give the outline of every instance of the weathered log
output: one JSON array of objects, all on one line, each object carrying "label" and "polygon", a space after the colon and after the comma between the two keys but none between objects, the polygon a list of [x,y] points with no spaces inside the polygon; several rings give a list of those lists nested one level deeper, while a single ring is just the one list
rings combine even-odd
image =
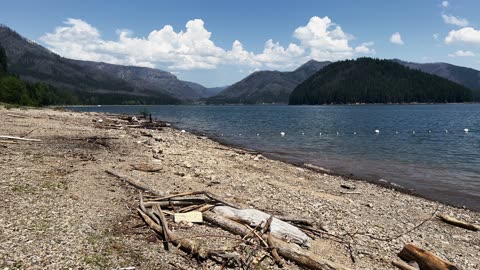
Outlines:
[{"label": "weathered log", "polygon": [[165,217],[160,206],[158,205],[156,205],[152,207],[153,213],[157,215],[159,218],[161,222],[162,230],[163,228],[164,246],[165,250],[169,251],[169,243],[168,232],[169,230],[167,222]]},{"label": "weathered log", "polygon": [[28,118],[26,116],[14,114],[5,114],[8,116],[18,118]]},{"label": "weathered log", "polygon": [[287,222],[296,224],[300,224],[309,226],[313,226],[314,222],[313,220],[306,218],[301,218],[290,216],[283,216],[275,215],[273,216],[277,218],[280,220]]},{"label": "weathered log", "polygon": [[[197,256],[204,259],[209,256],[209,252],[197,242],[187,239],[177,237],[172,231],[167,231],[168,237],[172,243],[180,249],[194,256]],[[163,235],[163,227],[156,223],[145,213],[142,210],[138,209],[137,210],[146,223],[156,232]]]},{"label": "weathered log", "polygon": [[41,142],[41,140],[39,139],[33,139],[18,137],[12,136],[0,135],[0,139],[12,140],[21,141],[26,141],[37,142]]},{"label": "weathered log", "polygon": [[[272,243],[279,255],[286,259],[294,262],[306,268],[316,270],[348,270],[348,268],[320,257],[309,252],[303,250],[295,244],[285,242],[276,238],[272,237]],[[234,234],[242,236],[248,235],[251,232],[246,227],[239,223],[209,211],[203,215],[205,221],[218,226]]]},{"label": "weathered log", "polygon": [[144,203],[146,207],[151,207],[155,205],[159,205],[161,207],[168,207],[172,205],[176,207],[198,206],[198,208],[201,208],[204,203],[211,203],[210,206],[216,202],[212,201],[208,201],[202,200],[203,201],[187,200],[172,200],[170,201],[148,201]]},{"label": "weathered log", "polygon": [[205,191],[192,191],[194,192],[189,192],[174,194],[169,195],[162,198],[158,198],[157,200],[169,200],[175,198],[187,196],[196,195],[203,195],[207,197],[212,200],[213,200],[230,207],[240,209],[241,207],[240,205],[230,202],[228,202],[216,195],[212,193]]},{"label": "weathered log", "polygon": [[393,260],[392,262],[392,266],[393,265],[397,267],[402,270],[418,270],[418,269],[402,261],[398,260]]},{"label": "weathered log", "polygon": [[19,144],[17,142],[13,141],[4,140],[0,140],[0,143],[7,144]]},{"label": "weathered log", "polygon": [[110,170],[105,170],[105,172],[122,180],[125,181],[135,187],[144,191],[146,191],[155,195],[160,196],[164,196],[166,195],[162,192],[157,191],[152,189],[146,185],[130,177],[122,175],[114,171]]},{"label": "weathered log", "polygon": [[[214,208],[213,207],[212,211],[233,220],[242,222],[254,227],[260,225],[258,224],[264,223],[264,225],[271,215],[256,209],[237,209],[227,206],[218,206]],[[272,235],[280,239],[285,239],[292,242],[305,246],[309,246],[309,237],[302,231],[298,228],[286,222],[280,220],[274,217],[271,224],[270,229]]]},{"label": "weathered log", "polygon": [[141,164],[131,164],[132,168],[139,171],[150,172],[157,172],[162,170],[163,168],[163,167],[159,165]]},{"label": "weathered log", "polygon": [[462,221],[450,216],[438,214],[439,219],[449,224],[459,227],[474,231],[478,231],[480,230],[480,226],[469,223]]},{"label": "weathered log", "polygon": [[419,248],[412,244],[406,244],[399,254],[398,253],[399,257],[408,262],[413,261],[417,262],[421,270],[458,270],[458,268],[449,262],[442,259],[438,257],[434,254],[430,252],[423,249]]}]

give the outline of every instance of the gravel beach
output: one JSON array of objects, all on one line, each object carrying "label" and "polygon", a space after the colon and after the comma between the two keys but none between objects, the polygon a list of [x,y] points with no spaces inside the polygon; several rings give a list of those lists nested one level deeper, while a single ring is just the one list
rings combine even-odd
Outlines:
[{"label": "gravel beach", "polygon": [[[109,125],[123,125],[124,121],[113,116],[96,113],[81,113],[49,109],[0,109],[0,135],[16,136],[37,139],[42,142],[0,140],[0,269],[117,269],[131,267],[138,269],[221,269],[221,265],[212,261],[199,262],[179,250],[165,251],[154,233],[144,225],[136,210],[138,203],[138,190],[105,173],[106,169],[113,169],[140,181],[158,190],[168,193],[207,190],[243,206],[259,209],[272,214],[311,218],[330,233],[311,241],[310,251],[324,258],[354,269],[396,269],[391,262],[406,243],[413,243],[464,269],[480,269],[480,232],[471,231],[447,224],[436,218],[435,214],[445,214],[480,226],[480,212],[457,208],[365,182],[332,175],[270,159],[256,153],[223,145],[207,138],[169,127],[153,130],[126,127],[111,129]],[[234,236],[218,228],[198,223],[188,228],[172,224],[174,231],[186,236],[206,235],[225,235],[225,238],[203,238],[207,245],[228,246]],[[162,166],[159,172],[143,172],[131,168],[135,164],[152,164]],[[267,258],[259,269],[278,269],[272,261]],[[302,269],[293,263],[288,262],[283,269]],[[336,241],[331,235],[341,237],[345,242]]]}]

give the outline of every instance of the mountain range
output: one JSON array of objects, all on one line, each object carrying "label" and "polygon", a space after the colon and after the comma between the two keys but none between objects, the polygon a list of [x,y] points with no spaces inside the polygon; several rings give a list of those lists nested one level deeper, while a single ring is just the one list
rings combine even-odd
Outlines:
[{"label": "mountain range", "polygon": [[8,59],[8,66],[10,71],[25,80],[35,82],[44,82],[59,88],[92,93],[93,94],[116,94],[138,96],[170,97],[177,100],[187,102],[203,98],[207,98],[217,93],[220,89],[214,88],[210,89],[196,83],[179,80],[176,76],[168,72],[156,69],[143,67],[117,65],[98,62],[74,60],[62,57],[52,52],[38,44],[25,38],[6,26],[0,26],[0,45],[5,49]]},{"label": "mountain range", "polygon": [[[289,97],[292,92],[298,85],[330,64],[327,60],[321,63],[312,59],[293,71],[256,71],[238,82],[226,87],[208,88],[196,83],[181,80],[171,73],[157,69],[151,68],[110,64],[98,62],[75,60],[62,57],[52,52],[40,45],[23,37],[8,27],[0,25],[0,45],[5,49],[8,60],[9,71],[17,75],[24,80],[32,82],[44,82],[58,88],[87,95],[103,95],[103,98],[95,99],[91,102],[110,100],[115,103],[130,104],[132,98],[138,103],[149,104],[153,102],[162,104],[169,103],[185,103],[232,104],[288,103]],[[394,59],[394,61],[407,67],[442,77],[472,89],[477,100],[480,100],[480,71],[446,63],[429,63],[421,64]]]},{"label": "mountain range", "polygon": [[331,63],[327,61],[323,62],[319,62],[314,60],[310,60],[295,70],[290,72],[270,71],[258,71],[253,73],[242,80],[228,87],[217,95],[212,97],[207,100],[207,104],[247,104],[270,103],[288,103],[289,96],[295,87],[309,77]]}]

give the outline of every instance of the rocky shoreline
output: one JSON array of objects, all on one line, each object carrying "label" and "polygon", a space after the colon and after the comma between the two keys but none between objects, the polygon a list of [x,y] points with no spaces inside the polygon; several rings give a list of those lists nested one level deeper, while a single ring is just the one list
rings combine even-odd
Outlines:
[{"label": "rocky shoreline", "polygon": [[[68,112],[49,109],[8,110],[1,108],[0,135],[34,138],[42,142],[0,142],[0,149],[0,196],[2,203],[0,214],[0,269],[116,269],[130,267],[137,269],[220,269],[220,265],[207,262],[201,263],[178,251],[165,251],[156,237],[142,222],[135,209],[138,203],[137,191],[105,173],[107,169],[114,169],[167,193],[200,190],[208,190],[238,204],[272,213],[313,219],[331,234],[348,239],[349,244],[340,243],[327,236],[313,239],[310,251],[327,259],[354,269],[395,269],[391,262],[406,243],[413,243],[464,269],[480,269],[480,233],[449,225],[435,218],[435,214],[446,214],[474,224],[480,224],[480,213],[450,206],[399,192],[393,189],[320,172],[312,168],[299,167],[281,161],[269,159],[257,153],[223,145],[207,138],[169,127],[153,130],[128,127],[123,120],[105,114]],[[219,229],[200,224],[189,228],[175,227],[176,232],[188,235],[198,235],[208,233],[229,234]],[[146,163],[162,166],[159,172],[144,172],[133,169],[132,165]],[[227,240],[209,238],[204,240],[209,245],[229,245]],[[278,268],[267,259],[262,266],[269,270]],[[301,269],[293,263],[287,263],[284,269]]]}]

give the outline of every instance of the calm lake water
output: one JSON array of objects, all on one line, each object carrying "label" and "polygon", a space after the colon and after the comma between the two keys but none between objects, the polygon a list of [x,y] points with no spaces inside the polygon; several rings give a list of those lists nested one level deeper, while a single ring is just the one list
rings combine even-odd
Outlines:
[{"label": "calm lake water", "polygon": [[[81,111],[90,111],[137,114],[145,107],[158,119],[169,121],[175,126],[183,129],[204,133],[209,136],[231,144],[267,153],[271,156],[296,162],[311,163],[338,173],[375,181],[393,183],[422,196],[460,206],[480,210],[480,104],[451,104],[447,105],[372,105],[350,106],[128,106],[74,107],[69,109]],[[281,132],[286,133],[282,138]]]}]

